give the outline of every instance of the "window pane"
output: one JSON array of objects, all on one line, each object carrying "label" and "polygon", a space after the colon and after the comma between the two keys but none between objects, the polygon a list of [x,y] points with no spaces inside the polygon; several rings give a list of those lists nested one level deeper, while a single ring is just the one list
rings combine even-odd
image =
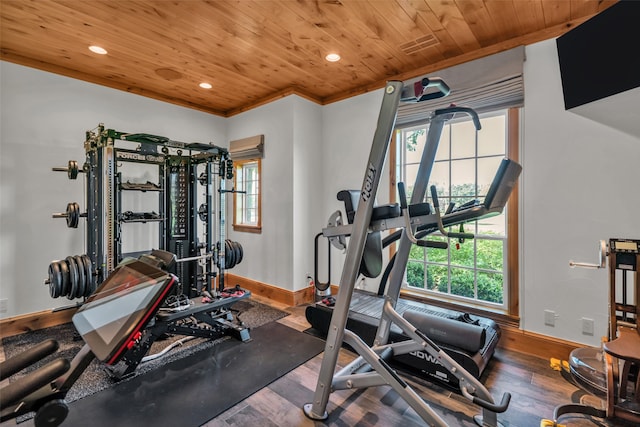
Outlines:
[{"label": "window pane", "polygon": [[456,239],[450,239],[450,249],[451,265],[464,266],[472,268],[474,267],[474,258],[475,254],[474,245],[473,241],[467,241],[463,244],[459,244]]},{"label": "window pane", "polygon": [[407,281],[409,286],[420,288],[424,288],[424,264],[421,262],[408,261],[407,266]]},{"label": "window pane", "polygon": [[473,270],[451,267],[451,294],[466,297],[473,298],[475,293],[474,290],[474,274]]},{"label": "window pane", "polygon": [[447,124],[443,129],[435,159],[436,161],[441,160],[448,160],[450,157],[450,144],[449,140],[450,136],[450,128]]},{"label": "window pane", "polygon": [[503,246],[505,242],[502,240],[497,240],[477,239],[476,243],[478,248],[477,257],[477,269],[501,271],[503,270]]},{"label": "window pane", "polygon": [[[435,185],[438,192],[438,196],[444,197],[449,195],[449,183],[450,179],[449,174],[449,161],[445,162],[438,162],[434,163],[429,181],[429,188],[431,185]],[[430,190],[428,190],[427,194],[430,198]]]},{"label": "window pane", "polygon": [[472,121],[464,121],[466,122],[456,123],[451,125],[451,159],[468,158],[476,156],[475,139],[476,131]]},{"label": "window pane", "polygon": [[[427,258],[428,261],[434,263],[448,263],[448,251],[444,249],[429,248],[426,252]],[[431,241],[435,241],[446,242],[447,238],[439,235],[437,236],[430,235],[426,238]]]},{"label": "window pane", "polygon": [[[438,233],[421,237],[430,240],[448,241],[450,247],[445,250],[431,248],[425,249],[415,246],[411,248],[406,274],[408,286],[460,297],[478,299],[478,301],[504,304],[503,276],[506,248],[506,214],[501,214],[463,224],[461,230],[459,225],[449,227],[449,231],[474,233],[476,237],[460,244],[457,239],[448,239]],[[449,123],[443,127],[443,131],[429,181],[429,186],[435,185],[440,199],[440,209],[443,214],[451,202],[456,208],[471,200],[483,201],[493,180],[498,167],[506,151],[506,111],[494,116],[481,119],[484,129],[478,134],[471,120]],[[416,129],[403,133],[405,138],[411,137],[415,143],[411,142],[416,151],[406,150],[398,156],[399,176],[403,176],[409,195],[413,189],[426,134],[409,134]],[[427,199],[431,198],[428,191]]]},{"label": "window pane", "polygon": [[417,174],[419,165],[417,164],[410,164],[405,166],[405,189],[407,201],[410,201],[413,193],[413,190],[416,179]]},{"label": "window pane", "polygon": [[421,129],[416,129],[405,131],[406,157],[406,163],[419,163],[421,159],[422,154],[424,147],[427,131],[423,128]]},{"label": "window pane", "polygon": [[413,260],[424,261],[425,259],[425,249],[421,247],[416,245],[412,245],[410,251],[409,255],[409,259]]},{"label": "window pane", "polygon": [[239,191],[243,191],[243,193],[234,193],[236,207],[235,214],[235,224],[244,225],[256,225],[260,222],[258,217],[259,209],[259,161],[250,161],[236,164],[235,189]]},{"label": "window pane", "polygon": [[481,121],[482,128],[478,133],[478,156],[497,155],[505,155],[506,139],[506,119],[504,115],[499,115],[493,117],[483,118]]},{"label": "window pane", "polygon": [[501,214],[486,218],[484,218],[478,221],[478,233],[482,235],[493,235],[506,236],[506,216],[503,212]]},{"label": "window pane", "polygon": [[464,196],[475,195],[475,160],[472,159],[468,160],[456,160],[451,162],[451,196]]},{"label": "window pane", "polygon": [[498,157],[479,158],[477,162],[478,162],[478,193],[483,199],[486,195],[494,178],[500,164],[503,158],[502,156]]},{"label": "window pane", "polygon": [[442,292],[448,292],[448,274],[447,276],[448,269],[446,266],[432,265],[428,265],[427,272],[428,275],[427,280],[427,288],[430,290],[434,290]]},{"label": "window pane", "polygon": [[503,304],[503,274],[493,273],[478,272],[478,299],[485,301]]}]

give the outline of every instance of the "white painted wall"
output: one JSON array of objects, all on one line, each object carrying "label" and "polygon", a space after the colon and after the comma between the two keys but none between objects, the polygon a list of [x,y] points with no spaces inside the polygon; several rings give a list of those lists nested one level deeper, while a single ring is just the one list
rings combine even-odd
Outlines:
[{"label": "white painted wall", "polygon": [[[327,105],[323,109],[323,170],[324,186],[322,191],[323,213],[319,229],[327,226],[327,221],[333,212],[340,209],[344,216],[344,204],[336,199],[338,191],[350,189],[360,190],[362,186],[383,97],[383,90],[381,89],[369,93]],[[345,254],[332,247],[331,283],[340,283]],[[389,202],[389,165],[385,163],[377,194],[377,204],[384,204]],[[322,281],[326,281],[325,241],[320,246],[322,255],[319,276]],[[377,291],[379,280],[373,279],[366,279],[364,286],[368,290]],[[347,223],[346,216],[342,222]]]},{"label": "white painted wall", "polygon": [[53,260],[84,253],[85,237],[83,223],[76,229],[68,229],[64,219],[52,219],[51,213],[65,211],[67,202],[76,201],[85,209],[83,179],[70,182],[64,173],[50,171],[53,166],[66,166],[68,159],[77,159],[81,165],[85,157],[83,146],[85,132],[103,122],[107,128],[130,132],[146,132],[185,142],[212,142],[218,145],[226,144],[226,124],[223,118],[120,91],[5,62],[0,62],[1,119],[0,140],[0,297],[8,300],[8,311],[0,314],[2,318],[68,305],[72,302],[64,298],[52,299],[44,283],[49,263]]},{"label": "white painted wall", "polygon": [[[521,152],[523,164],[522,187],[522,202],[523,210],[521,264],[521,313],[523,329],[596,346],[607,330],[608,279],[606,270],[571,269],[568,265],[569,260],[595,262],[599,240],[613,238],[640,238],[640,187],[637,180],[640,167],[640,140],[629,135],[565,110],[555,40],[548,40],[526,47],[524,133]],[[595,333],[593,337],[581,334],[581,317],[595,319]],[[555,327],[544,326],[544,309],[555,311],[558,316]]]},{"label": "white painted wall", "polygon": [[293,124],[294,135],[292,168],[293,172],[293,251],[292,255],[293,281],[292,290],[298,290],[308,286],[307,275],[313,276],[314,236],[321,231],[322,215],[322,190],[327,180],[322,171],[323,164],[322,157],[323,150],[322,106],[296,96],[294,100],[293,111],[294,115]]},{"label": "white painted wall", "polygon": [[293,273],[292,269],[293,249],[293,181],[294,133],[293,122],[296,97],[287,97],[227,119],[228,141],[264,134],[265,149],[262,164],[262,230],[261,234],[242,232],[234,232],[231,226],[232,220],[231,205],[228,211],[228,238],[238,242],[243,246],[244,254],[243,261],[233,269],[232,273],[286,289],[293,289]]}]

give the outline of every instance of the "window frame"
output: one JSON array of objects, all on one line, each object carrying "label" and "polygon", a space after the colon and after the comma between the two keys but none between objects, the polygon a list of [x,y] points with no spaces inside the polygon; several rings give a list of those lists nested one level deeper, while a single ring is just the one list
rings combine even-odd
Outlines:
[{"label": "window frame", "polygon": [[[401,290],[401,296],[405,298],[419,301],[446,308],[485,316],[509,325],[519,326],[519,203],[518,185],[516,185],[507,203],[505,211],[507,212],[506,227],[506,253],[505,257],[506,265],[503,271],[507,284],[503,309],[496,309],[479,304],[471,306],[464,304],[453,299],[448,299],[446,294],[436,298],[431,297],[420,291],[409,289],[403,286]],[[506,156],[512,160],[519,162],[520,108],[508,108],[506,112]],[[394,136],[391,141],[389,151],[390,155],[389,180],[390,186],[389,191],[391,202],[395,202],[397,183],[396,177],[397,173],[396,166],[396,137]],[[393,256],[396,249],[394,244],[389,249],[389,257]],[[397,127],[395,135],[400,132],[401,127]]]},{"label": "window frame", "polygon": [[262,202],[262,181],[261,158],[251,158],[251,159],[234,160],[234,190],[239,190],[238,181],[238,170],[243,168],[248,164],[253,163],[257,164],[258,177],[257,182],[257,220],[256,224],[250,224],[239,222],[237,206],[240,198],[246,197],[244,193],[234,192],[233,203],[233,221],[232,226],[234,231],[256,233],[261,233],[262,229],[262,216],[261,212]]}]

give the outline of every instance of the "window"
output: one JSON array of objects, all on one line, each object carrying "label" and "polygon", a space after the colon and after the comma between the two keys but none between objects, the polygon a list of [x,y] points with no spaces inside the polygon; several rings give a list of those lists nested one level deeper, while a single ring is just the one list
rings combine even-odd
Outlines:
[{"label": "window", "polygon": [[[405,274],[405,290],[415,295],[427,296],[453,304],[461,304],[517,316],[517,195],[515,190],[502,214],[464,224],[464,231],[473,233],[475,238],[461,242],[454,238],[447,238],[438,233],[428,236],[432,240],[448,240],[449,246],[447,250],[412,246]],[[475,199],[482,201],[487,193],[501,160],[506,157],[517,161],[518,121],[518,111],[514,109],[480,114],[482,130],[478,133],[467,115],[464,119],[448,121],[443,130],[428,186],[435,184],[442,212],[452,203],[458,206]],[[396,180],[404,182],[410,196],[428,131],[428,124],[396,130]],[[457,225],[452,231],[461,231]]]},{"label": "window", "polygon": [[261,232],[261,159],[249,159],[235,162],[234,187],[236,191],[234,194],[234,214],[233,227],[235,231]]}]

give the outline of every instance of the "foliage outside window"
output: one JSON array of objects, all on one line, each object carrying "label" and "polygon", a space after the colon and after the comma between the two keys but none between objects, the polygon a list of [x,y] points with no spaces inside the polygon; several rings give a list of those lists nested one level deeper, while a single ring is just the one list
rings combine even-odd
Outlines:
[{"label": "foliage outside window", "polygon": [[[446,241],[450,244],[447,250],[415,246],[411,249],[406,272],[406,288],[415,292],[443,298],[450,301],[509,312],[509,258],[508,213],[506,208],[502,214],[464,224],[464,231],[473,233],[477,237],[462,242],[434,233],[428,239]],[[507,156],[509,145],[508,111],[501,111],[480,116],[483,129],[477,133],[470,119],[448,122],[444,127],[428,186],[436,185],[442,212],[451,203],[458,206],[475,199],[483,202],[501,160]],[[410,198],[428,130],[428,124],[421,126],[403,129],[397,131],[397,180],[405,183]],[[460,226],[454,226],[450,231],[461,231]]]},{"label": "foliage outside window", "polygon": [[234,213],[233,228],[237,231],[261,232],[261,163],[260,159],[250,159],[250,160],[235,161],[234,187],[236,191],[234,194]]}]

